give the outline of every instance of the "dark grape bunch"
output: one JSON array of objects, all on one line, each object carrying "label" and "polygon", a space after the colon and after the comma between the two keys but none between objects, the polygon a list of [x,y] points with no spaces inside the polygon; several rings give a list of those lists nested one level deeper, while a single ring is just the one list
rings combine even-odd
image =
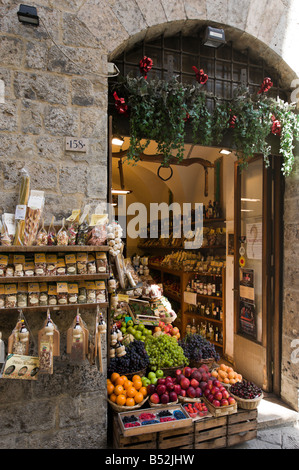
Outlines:
[{"label": "dark grape bunch", "polygon": [[147,368],[149,364],[149,357],[145,349],[144,341],[137,341],[135,340],[129,344],[126,348],[126,355],[119,357],[115,357],[110,359],[110,363],[108,369],[108,376],[115,372],[122,374],[138,371]]},{"label": "dark grape bunch", "polygon": [[238,382],[232,385],[230,389],[230,392],[240,398],[245,399],[253,399],[258,397],[262,394],[262,390],[256,385],[253,382],[243,379],[242,382]]},{"label": "dark grape bunch", "polygon": [[182,348],[186,357],[191,361],[199,361],[205,359],[214,358],[216,362],[220,359],[220,355],[216,352],[215,347],[212,343],[205,338],[199,334],[187,334],[183,339],[179,341],[179,344]]}]

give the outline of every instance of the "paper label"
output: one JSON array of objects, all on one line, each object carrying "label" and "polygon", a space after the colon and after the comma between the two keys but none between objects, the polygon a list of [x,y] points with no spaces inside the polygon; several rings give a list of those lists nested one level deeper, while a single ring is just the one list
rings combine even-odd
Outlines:
[{"label": "paper label", "polygon": [[26,293],[28,292],[28,288],[27,283],[18,283],[18,292],[21,293]]},{"label": "paper label", "polygon": [[67,293],[68,291],[68,284],[65,282],[58,282],[57,285],[57,293]]},{"label": "paper label", "polygon": [[56,264],[57,262],[57,255],[53,254],[47,254],[46,257],[46,262],[52,264]]},{"label": "paper label", "polygon": [[26,215],[26,211],[27,207],[26,205],[18,205],[16,206],[15,215],[15,220],[25,220]]},{"label": "paper label", "polygon": [[34,256],[35,263],[46,263],[46,257],[44,253],[36,253]]},{"label": "paper label", "polygon": [[78,292],[78,284],[76,283],[69,283],[68,286],[68,293],[73,294],[77,294]]},{"label": "paper label", "polygon": [[76,263],[76,256],[73,254],[69,254],[65,255],[65,260],[66,264],[72,264]]},{"label": "paper label", "polygon": [[2,265],[7,266],[8,262],[8,256],[6,255],[0,255],[0,265]]},{"label": "paper label", "polygon": [[39,283],[29,283],[28,286],[28,292],[36,292],[34,293],[40,292]]},{"label": "paper label", "polygon": [[17,292],[17,285],[15,284],[8,284],[6,285],[5,286],[5,294],[9,295],[12,294],[16,294]]},{"label": "paper label", "polygon": [[77,261],[82,262],[87,262],[87,253],[78,253],[76,257],[77,259]]}]

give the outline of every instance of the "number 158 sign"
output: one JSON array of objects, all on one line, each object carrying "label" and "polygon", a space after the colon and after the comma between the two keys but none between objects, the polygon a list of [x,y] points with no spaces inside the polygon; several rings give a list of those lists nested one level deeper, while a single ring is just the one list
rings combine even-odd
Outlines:
[{"label": "number 158 sign", "polygon": [[87,150],[87,139],[81,138],[70,137],[66,137],[65,146],[65,150],[68,151],[86,152]]}]

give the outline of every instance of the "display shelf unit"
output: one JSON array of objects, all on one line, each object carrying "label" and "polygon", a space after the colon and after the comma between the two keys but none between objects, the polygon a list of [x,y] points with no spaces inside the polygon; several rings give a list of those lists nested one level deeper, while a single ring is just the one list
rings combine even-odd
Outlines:
[{"label": "display shelf unit", "polygon": [[[0,252],[5,254],[28,253],[46,253],[53,252],[57,253],[84,252],[108,252],[109,247],[106,245],[99,246],[83,245],[72,245],[64,246],[60,245],[48,246],[23,246],[14,245],[10,246],[0,246]],[[0,284],[9,284],[38,282],[47,282],[51,283],[60,282],[74,282],[98,280],[107,280],[109,277],[109,273],[97,273],[93,274],[85,274],[42,276],[22,276],[0,277]],[[107,308],[109,307],[109,301],[99,303],[78,303],[62,305],[30,306],[25,307],[3,308],[0,309],[0,313],[13,313],[21,310],[25,312],[39,312],[45,310],[55,311],[62,310],[72,310],[76,308],[82,309]]]}]

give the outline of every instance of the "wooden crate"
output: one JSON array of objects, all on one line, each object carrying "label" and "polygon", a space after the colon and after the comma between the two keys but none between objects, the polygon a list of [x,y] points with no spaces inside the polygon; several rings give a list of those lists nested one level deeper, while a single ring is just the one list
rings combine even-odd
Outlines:
[{"label": "wooden crate", "polygon": [[113,423],[113,449],[157,449],[157,434],[156,432],[126,437],[122,434],[119,424],[117,416],[114,416]]},{"label": "wooden crate", "polygon": [[194,441],[194,426],[193,424],[190,426],[185,428],[159,432],[157,434],[157,448],[160,449],[170,449],[168,448],[177,449],[193,449]]},{"label": "wooden crate", "polygon": [[238,414],[227,416],[227,445],[228,447],[256,438],[257,434],[257,409],[251,410],[246,410],[238,409]]},{"label": "wooden crate", "polygon": [[230,405],[226,406],[222,406],[216,407],[211,403],[204,397],[203,398],[203,399],[210,413],[215,417],[220,417],[237,413],[237,403]]},{"label": "wooden crate", "polygon": [[204,418],[194,423],[194,449],[209,449],[222,448],[226,447],[227,441],[227,416],[220,417]]}]

